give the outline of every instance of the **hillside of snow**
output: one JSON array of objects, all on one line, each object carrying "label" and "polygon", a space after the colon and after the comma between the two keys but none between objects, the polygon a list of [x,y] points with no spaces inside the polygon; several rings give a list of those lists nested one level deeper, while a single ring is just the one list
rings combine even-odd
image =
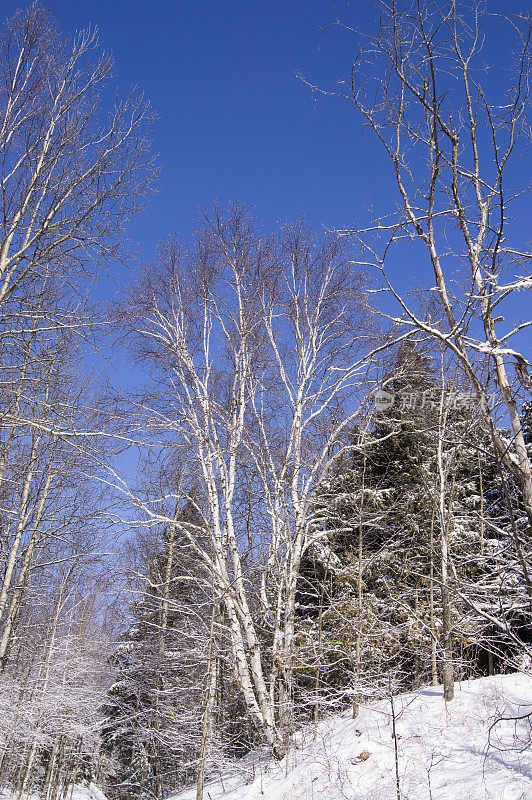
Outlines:
[{"label": "hillside of snow", "polygon": [[[455,699],[446,708],[441,687],[432,687],[394,697],[397,740],[392,737],[392,708],[389,700],[376,702],[361,708],[356,720],[347,713],[332,717],[298,734],[289,755],[279,763],[253,752],[239,762],[238,769],[205,786],[205,800],[259,800],[320,800],[445,800],[532,800],[532,735],[531,726],[532,716],[532,676],[517,673],[457,683]],[[174,796],[171,800],[195,800],[195,788]],[[399,794],[396,783],[395,741],[399,779]]]}]

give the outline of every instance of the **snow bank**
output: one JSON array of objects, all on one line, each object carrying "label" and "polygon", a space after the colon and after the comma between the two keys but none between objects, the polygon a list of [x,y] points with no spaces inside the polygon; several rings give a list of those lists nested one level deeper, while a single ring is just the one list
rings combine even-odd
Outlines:
[{"label": "snow bank", "polygon": [[[532,756],[531,717],[523,717],[532,711],[532,677],[518,673],[468,681],[456,685],[456,699],[446,707],[441,687],[434,687],[394,697],[397,739],[400,800],[532,800]],[[354,721],[347,713],[333,717],[299,733],[288,757],[278,763],[256,752],[239,762],[239,770],[205,786],[205,800],[254,800],[261,798],[282,800],[397,800],[395,746],[392,734],[392,710],[390,701],[379,701],[363,708]],[[174,796],[173,800],[194,800],[195,789]]]},{"label": "snow bank", "polygon": [[[96,784],[92,783],[88,786],[76,785],[72,795],[72,800],[106,800],[106,797]],[[67,800],[70,800],[70,796],[67,794]]]},{"label": "snow bank", "polygon": [[[106,798],[102,791],[93,782],[89,785],[75,785],[71,794],[71,789],[70,788],[66,796],[66,800],[106,800]],[[0,790],[0,800],[13,800],[17,796],[5,790]],[[31,796],[24,795],[23,800],[39,800],[39,796],[34,794],[30,795]]]}]

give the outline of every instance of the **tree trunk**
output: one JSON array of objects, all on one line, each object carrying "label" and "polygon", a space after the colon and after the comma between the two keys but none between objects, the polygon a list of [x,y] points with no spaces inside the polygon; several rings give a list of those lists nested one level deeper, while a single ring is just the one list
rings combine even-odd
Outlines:
[{"label": "tree trunk", "polygon": [[454,697],[454,683],[453,654],[451,636],[451,619],[450,596],[448,583],[449,579],[449,542],[448,538],[450,522],[450,514],[446,514],[446,472],[443,459],[443,441],[446,419],[446,413],[444,413],[444,384],[442,381],[442,391],[440,405],[438,441],[437,446],[437,462],[439,485],[438,507],[440,528],[441,570],[442,629],[443,671],[444,699],[450,702]]},{"label": "tree trunk", "polygon": [[431,670],[432,686],[438,685],[437,650],[437,637],[435,621],[434,602],[434,509],[431,517],[430,536],[430,577],[429,600],[429,614],[431,658]]},{"label": "tree trunk", "polygon": [[7,661],[7,652],[9,648],[13,625],[18,608],[23,595],[26,579],[31,567],[33,554],[40,522],[42,518],[45,503],[53,476],[49,473],[40,499],[31,537],[25,552],[23,562],[11,600],[7,615],[5,615],[4,628],[0,642],[0,672],[4,671]]},{"label": "tree trunk", "polygon": [[61,740],[61,735],[55,735],[54,741],[46,773],[42,792],[43,800],[48,800],[49,790],[52,782],[52,778],[54,771],[56,756]]},{"label": "tree trunk", "polygon": [[208,743],[211,733],[213,714],[213,710],[216,696],[217,658],[213,655],[214,641],[214,624],[216,609],[213,597],[208,654],[207,685],[207,690],[205,707],[202,726],[202,732],[198,768],[198,773],[196,791],[196,800],[203,800],[204,783],[205,773],[205,767]]}]

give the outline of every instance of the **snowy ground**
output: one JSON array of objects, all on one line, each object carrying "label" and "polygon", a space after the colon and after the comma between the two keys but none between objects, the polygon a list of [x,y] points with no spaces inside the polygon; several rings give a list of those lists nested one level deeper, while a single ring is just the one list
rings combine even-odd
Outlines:
[{"label": "snowy ground", "polygon": [[[400,790],[401,800],[532,800],[532,743],[531,718],[515,720],[532,711],[532,677],[521,673],[480,679],[457,684],[455,700],[446,708],[440,686],[394,697],[396,720]],[[390,701],[380,701],[362,708],[355,720],[346,714],[333,717],[299,734],[290,755],[279,763],[252,753],[241,761],[239,771],[205,787],[205,800],[255,800],[259,798],[276,800],[398,800]],[[194,800],[195,788],[174,796],[171,800]]]},{"label": "snowy ground", "polygon": [[[92,782],[89,786],[75,785],[72,790],[71,786],[66,796],[66,800],[106,800],[106,798],[102,791]],[[0,790],[0,800],[12,800],[17,796],[6,790]],[[24,795],[24,800],[39,800],[39,796],[34,794],[30,795],[31,796]]]},{"label": "snowy ground", "polygon": [[[532,717],[524,716],[532,712],[532,676],[520,673],[457,683],[455,700],[446,707],[440,686],[394,697],[397,736],[400,800],[532,800]],[[298,734],[287,758],[277,763],[263,753],[251,753],[235,765],[232,772],[222,772],[220,781],[205,785],[205,800],[373,800],[398,800],[391,706],[389,701],[379,701],[361,709],[354,721],[349,714],[335,716]],[[74,787],[72,800],[106,800],[102,792],[93,784]],[[195,800],[196,790],[192,788],[171,798],[175,800]],[[13,800],[13,796],[0,790],[0,800]]]}]

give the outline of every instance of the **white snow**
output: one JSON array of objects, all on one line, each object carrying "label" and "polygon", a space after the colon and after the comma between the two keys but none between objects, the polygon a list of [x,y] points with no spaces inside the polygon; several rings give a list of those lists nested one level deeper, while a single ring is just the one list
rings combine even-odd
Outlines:
[{"label": "white snow", "polygon": [[[106,800],[106,797],[96,784],[92,783],[88,786],[78,785],[74,786],[74,791],[72,796],[72,800]],[[68,794],[66,799],[70,800],[70,796]]]},{"label": "white snow", "polygon": [[[532,800],[532,676],[524,672],[457,683],[455,699],[446,706],[441,685],[394,697],[398,753],[400,800]],[[278,763],[261,750],[251,753],[232,767],[221,772],[220,779],[205,785],[205,800],[356,800],[397,800],[394,743],[392,735],[392,707],[389,699],[362,706],[356,720],[347,712],[329,718],[298,733],[287,757]],[[107,800],[95,784],[74,786],[71,800]],[[196,791],[195,787],[174,796],[170,800],[195,800]],[[14,795],[0,789],[0,800],[13,800]],[[39,800],[35,795],[24,800]]]},{"label": "white snow", "polygon": [[[104,794],[93,782],[88,785],[76,784],[73,788],[70,786],[64,800],[107,800]],[[5,789],[0,791],[0,800],[12,800],[17,796]],[[23,795],[23,800],[39,800],[39,795],[35,794],[28,795]]]},{"label": "white snow", "polygon": [[[401,800],[532,800],[532,718],[514,719],[532,712],[532,676],[520,673],[456,683],[456,698],[445,707],[441,685],[394,697],[398,751],[398,763]],[[347,713],[332,717],[299,733],[288,757],[277,763],[263,754],[251,753],[239,762],[239,768],[221,775],[222,779],[205,785],[204,800],[256,800],[263,798],[276,800],[397,800],[391,701],[385,700],[366,705],[355,720]],[[193,788],[174,796],[171,800],[193,800],[196,792]],[[364,761],[358,757],[366,752],[370,754]]]}]

